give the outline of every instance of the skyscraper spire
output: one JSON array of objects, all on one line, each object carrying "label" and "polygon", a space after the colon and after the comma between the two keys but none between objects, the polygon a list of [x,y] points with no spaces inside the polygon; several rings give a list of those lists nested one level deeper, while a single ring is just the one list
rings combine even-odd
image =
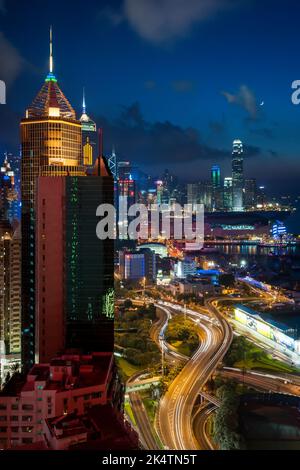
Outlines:
[{"label": "skyscraper spire", "polygon": [[85,89],[83,86],[83,93],[82,108],[82,113],[85,114],[86,114],[86,108],[85,93]]},{"label": "skyscraper spire", "polygon": [[50,26],[50,35],[49,40],[50,38],[49,45],[49,70],[48,74],[46,78],[46,82],[52,81],[56,82],[57,81],[53,72],[53,50],[52,31],[52,26]]},{"label": "skyscraper spire", "polygon": [[49,73],[52,74],[53,72],[53,53],[52,36],[52,26],[50,26],[50,49],[49,66]]}]

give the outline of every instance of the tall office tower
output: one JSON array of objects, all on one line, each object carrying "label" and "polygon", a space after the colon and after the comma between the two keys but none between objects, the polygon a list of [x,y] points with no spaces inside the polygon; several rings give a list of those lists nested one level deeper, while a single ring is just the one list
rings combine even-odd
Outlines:
[{"label": "tall office tower", "polygon": [[21,351],[21,246],[20,233],[19,228],[14,232],[10,224],[6,221],[2,221],[0,227],[0,256],[1,260],[0,267],[0,349],[6,361],[11,354],[19,354]]},{"label": "tall office tower", "polygon": [[15,188],[15,176],[12,170],[6,154],[0,170],[0,216],[2,220],[9,220],[10,223],[19,220],[19,212],[20,206],[18,198],[18,194]]},{"label": "tall office tower", "polygon": [[98,159],[92,175],[81,177],[66,176],[62,177],[39,177],[37,184],[36,207],[36,311],[38,312],[36,330],[36,362],[47,362],[64,348],[79,348],[83,353],[100,352],[112,352],[114,340],[113,327],[114,303],[114,239],[99,240],[96,235],[96,227],[99,219],[96,215],[96,209],[101,204],[113,204],[114,190],[114,180],[102,158],[99,165]]},{"label": "tall office tower", "polygon": [[163,181],[159,180],[157,181],[156,182],[156,200],[157,204],[161,204],[163,203],[163,199],[164,189]]},{"label": "tall office tower", "polygon": [[85,92],[83,89],[82,114],[80,118],[82,133],[83,157],[83,162],[85,166],[89,167],[93,166],[98,155],[97,142],[97,127],[95,122],[88,116],[86,112],[86,107]]},{"label": "tall office tower", "polygon": [[34,363],[35,307],[35,209],[36,181],[38,176],[59,176],[68,175],[72,176],[85,175],[85,169],[82,165],[82,146],[81,123],[76,120],[75,112],[59,87],[53,71],[52,38],[52,31],[50,31],[50,49],[49,72],[40,91],[26,112],[26,117],[21,120],[22,176],[21,188],[22,194],[22,363],[24,370],[28,370]]},{"label": "tall office tower", "polygon": [[129,207],[136,202],[136,186],[135,182],[132,178],[131,175],[129,178],[123,179],[119,178],[118,183],[118,196],[122,198],[126,198],[127,200],[128,207]]},{"label": "tall office tower", "polygon": [[257,192],[257,188],[256,179],[245,179],[244,192],[244,205],[246,209],[250,209],[255,207],[256,206]]},{"label": "tall office tower", "polygon": [[233,202],[232,183],[232,177],[225,177],[224,179],[223,198],[223,203],[224,209],[228,211],[232,211],[233,206]]},{"label": "tall office tower", "polygon": [[193,211],[196,205],[199,201],[199,184],[197,183],[190,183],[192,184],[187,184],[187,203],[192,205],[193,209]]},{"label": "tall office tower", "polygon": [[257,205],[261,208],[265,207],[267,203],[267,199],[265,190],[265,186],[259,186],[258,191],[257,189],[257,194],[256,201]]},{"label": "tall office tower", "polygon": [[233,140],[232,163],[232,176],[233,198],[233,211],[243,211],[243,190],[244,186],[243,163],[243,143],[239,140]]},{"label": "tall office tower", "polygon": [[222,207],[222,195],[221,176],[220,167],[217,165],[213,165],[211,169],[211,173],[212,195],[212,200],[213,210],[220,210]]},{"label": "tall office tower", "polygon": [[213,206],[212,205],[213,199],[212,195],[213,191],[212,185],[210,181],[201,181],[199,184],[199,203],[204,204],[205,210],[207,211],[211,211]]},{"label": "tall office tower", "polygon": [[111,172],[115,181],[116,181],[118,177],[117,166],[117,157],[115,151],[114,147],[111,154],[108,158],[108,165]]},{"label": "tall office tower", "polygon": [[176,184],[176,180],[172,174],[171,175],[168,169],[165,169],[164,173],[163,174],[162,181],[163,181],[165,186],[168,190],[171,193],[174,188],[174,187]]}]

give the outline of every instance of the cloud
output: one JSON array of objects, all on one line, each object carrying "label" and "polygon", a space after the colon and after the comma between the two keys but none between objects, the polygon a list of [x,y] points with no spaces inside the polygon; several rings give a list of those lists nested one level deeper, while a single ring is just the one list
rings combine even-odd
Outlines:
[{"label": "cloud", "polygon": [[209,159],[214,160],[229,158],[231,155],[230,150],[224,150],[209,146],[203,140],[198,130],[191,127],[185,128],[168,121],[160,122],[162,121],[150,122],[145,119],[141,111],[139,104],[137,102],[127,107],[123,107],[120,115],[117,119],[109,120],[103,116],[96,120],[104,129],[106,147],[108,151],[115,145],[122,158],[129,158],[135,163],[156,171],[157,167],[163,165],[169,165],[173,167],[178,165],[186,166],[193,163],[199,169],[201,165],[201,161]]},{"label": "cloud", "polygon": [[257,146],[247,145],[247,144],[243,146],[244,148],[244,152],[245,158],[253,158],[257,157],[264,158],[274,158],[278,156],[277,152],[271,149],[267,149],[263,150],[259,147]]},{"label": "cloud", "polygon": [[125,20],[137,34],[144,39],[156,45],[168,43],[188,35],[195,25],[209,19],[218,13],[227,9],[234,7],[241,0],[124,0],[121,8],[117,11],[108,8],[102,9],[102,14],[114,24],[119,24]]},{"label": "cloud", "polygon": [[195,87],[195,82],[190,80],[175,80],[171,82],[171,86],[175,92],[188,92],[192,91]]},{"label": "cloud", "polygon": [[252,120],[256,120],[258,116],[258,110],[259,112],[257,101],[255,96],[253,92],[245,85],[241,85],[239,89],[236,94],[232,94],[226,91],[222,91],[222,93],[230,104],[235,104],[241,107],[246,110]]},{"label": "cloud", "polygon": [[151,90],[155,88],[156,86],[156,82],[153,80],[148,80],[144,82],[144,87],[149,90]]},{"label": "cloud", "polygon": [[209,122],[208,125],[211,132],[217,135],[223,135],[226,129],[226,124],[224,118],[223,121],[214,121],[214,120]]},{"label": "cloud", "polygon": [[6,11],[5,4],[5,0],[0,0],[0,13],[5,13]]},{"label": "cloud", "polygon": [[111,6],[106,6],[101,10],[99,11],[98,16],[99,20],[108,20],[113,26],[117,26],[121,24],[124,20],[124,15],[121,10],[117,10],[110,7]]},{"label": "cloud", "polygon": [[246,145],[244,144],[243,146],[245,157],[249,158],[254,157],[258,157],[262,155],[262,151],[261,148],[257,147],[258,146]]},{"label": "cloud", "polygon": [[18,51],[7,39],[1,31],[0,34],[0,79],[5,81],[8,86],[15,80],[19,73],[24,63],[24,61]]},{"label": "cloud", "polygon": [[273,129],[267,128],[259,128],[255,129],[251,129],[250,132],[251,134],[259,136],[271,140],[275,138],[274,132]]}]

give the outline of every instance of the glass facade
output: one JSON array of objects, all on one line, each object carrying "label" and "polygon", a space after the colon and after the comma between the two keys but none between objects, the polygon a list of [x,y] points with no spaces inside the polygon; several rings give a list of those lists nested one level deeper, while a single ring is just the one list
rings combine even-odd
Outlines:
[{"label": "glass facade", "polygon": [[65,239],[66,243],[65,250],[65,258],[69,264],[65,267],[66,273],[65,293],[66,303],[66,346],[70,348],[79,348],[85,352],[98,351],[113,351],[113,341],[114,283],[113,262],[114,240],[99,240],[96,235],[96,228],[97,222],[96,209],[102,202],[113,204],[113,177],[87,176],[85,178],[71,177],[66,177]]},{"label": "glass facade", "polygon": [[233,200],[233,211],[243,211],[243,190],[244,186],[243,163],[243,143],[239,140],[233,140],[232,163],[232,178]]}]

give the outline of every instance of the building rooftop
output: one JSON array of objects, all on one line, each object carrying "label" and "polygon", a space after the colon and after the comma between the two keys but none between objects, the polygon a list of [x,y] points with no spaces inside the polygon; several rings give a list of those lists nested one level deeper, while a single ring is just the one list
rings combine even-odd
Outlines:
[{"label": "building rooftop", "polygon": [[63,355],[52,360],[50,364],[35,364],[26,377],[20,374],[15,374],[0,393],[0,396],[18,396],[23,392],[34,391],[36,382],[44,382],[44,389],[49,390],[55,390],[59,392],[70,389],[75,389],[89,387],[95,385],[101,385],[106,386],[113,366],[113,353],[94,353],[91,355]]},{"label": "building rooftop", "polygon": [[[100,405],[90,408],[85,415],[78,415],[74,413],[64,416],[46,419],[45,423],[49,430],[50,434],[50,439],[48,443],[51,449],[54,443],[51,439],[59,441],[66,439],[66,449],[79,450],[105,450],[109,449],[120,450],[138,450],[138,437],[136,433],[124,419],[123,415],[115,410],[111,405]],[[70,444],[69,437],[76,437],[80,438],[81,442],[76,444]]]},{"label": "building rooftop", "polygon": [[48,75],[45,82],[37,95],[30,106],[27,111],[27,117],[30,118],[44,117],[48,117],[50,108],[59,108],[59,117],[66,118],[74,120],[76,119],[76,115],[74,110],[65,96],[61,90],[54,76]]}]

